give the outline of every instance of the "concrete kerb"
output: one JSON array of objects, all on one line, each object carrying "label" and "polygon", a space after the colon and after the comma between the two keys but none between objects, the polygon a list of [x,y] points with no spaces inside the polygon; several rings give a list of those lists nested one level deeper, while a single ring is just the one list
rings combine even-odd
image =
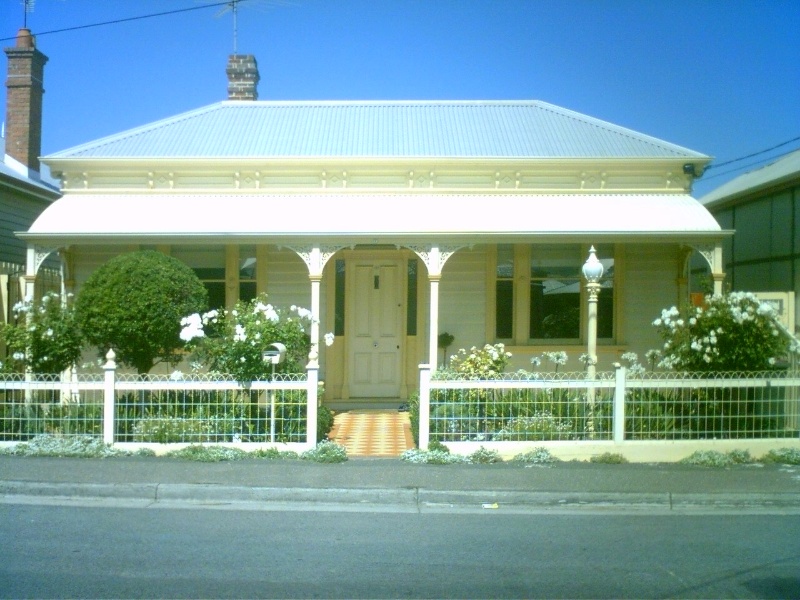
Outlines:
[{"label": "concrete kerb", "polygon": [[699,510],[769,512],[800,512],[800,495],[788,493],[641,493],[504,491],[492,490],[449,491],[420,488],[286,488],[231,486],[208,484],[88,484],[7,481],[0,481],[0,494],[6,502],[13,502],[15,498],[59,500],[131,501],[163,506],[176,505],[212,506],[218,505],[267,508],[278,507],[312,510],[318,507],[339,507],[346,510],[394,507],[407,511],[420,512],[448,509],[463,510],[523,510],[566,511],[600,509],[618,509],[666,512]]}]

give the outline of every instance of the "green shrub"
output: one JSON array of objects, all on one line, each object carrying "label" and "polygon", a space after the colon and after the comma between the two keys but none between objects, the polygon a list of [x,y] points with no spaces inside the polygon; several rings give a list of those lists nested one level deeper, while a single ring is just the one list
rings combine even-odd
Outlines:
[{"label": "green shrub", "polygon": [[56,374],[72,367],[78,360],[81,354],[83,342],[75,316],[71,293],[64,300],[60,295],[50,292],[37,302],[25,301],[17,303],[13,308],[13,316],[8,324],[0,324],[0,340],[6,343],[6,357],[0,365],[0,370],[21,372],[27,369],[36,374]]},{"label": "green shrub", "polygon": [[102,405],[98,404],[68,403],[64,404],[50,401],[51,397],[40,402],[35,399],[31,403],[21,402],[0,403],[0,439],[8,441],[24,441],[38,435],[66,436],[75,435],[102,436]]},{"label": "green shrub", "polygon": [[444,444],[438,440],[434,439],[429,441],[428,448],[429,451],[434,451],[446,453],[450,453],[450,449]]},{"label": "green shrub", "polygon": [[404,461],[419,464],[437,464],[441,465],[450,464],[466,464],[470,462],[469,458],[461,455],[456,455],[440,450],[426,450],[412,449],[404,452],[400,458]]},{"label": "green shrub", "polygon": [[519,440],[523,441],[540,440],[558,440],[573,439],[575,435],[573,421],[558,419],[548,412],[538,412],[528,417],[522,417],[509,420],[503,428],[495,434],[494,440]]},{"label": "green shrub", "polygon": [[514,462],[518,462],[530,464],[545,464],[559,461],[556,457],[552,456],[548,449],[543,447],[539,447],[527,452],[516,455],[512,460]]},{"label": "green shrub", "polygon": [[119,363],[133,367],[140,373],[147,373],[158,362],[176,363],[181,358],[176,351],[184,346],[179,336],[181,329],[180,321],[185,315],[205,309],[207,302],[207,293],[203,285],[191,268],[176,259],[155,251],[138,251],[117,256],[94,271],[83,285],[77,298],[75,310],[77,322],[87,341],[97,347],[101,358],[112,348]]},{"label": "green shrub", "polygon": [[320,441],[327,439],[328,434],[334,426],[334,415],[330,408],[321,404],[317,410],[317,440]]},{"label": "green shrub", "polygon": [[[204,365],[208,370],[224,373],[232,376],[242,383],[268,379],[273,371],[273,365],[266,363],[263,358],[264,352],[272,349],[272,344],[281,343],[287,348],[283,363],[274,366],[276,373],[299,373],[305,370],[310,348],[310,338],[307,332],[311,325],[311,311],[292,305],[287,311],[269,304],[264,293],[248,302],[239,301],[232,310],[214,310],[201,314],[197,312],[185,313],[179,320],[181,328],[180,337],[193,353],[193,359]],[[326,343],[333,340],[332,334],[325,334]]]},{"label": "green shrub", "polygon": [[20,456],[74,457],[91,458],[102,458],[123,455],[128,453],[116,449],[104,443],[101,438],[90,436],[69,436],[65,437],[50,435],[41,435],[34,437],[29,443],[22,443],[8,449],[3,453]]},{"label": "green shrub", "polygon": [[133,442],[168,443],[185,442],[189,441],[196,442],[204,442],[209,441],[213,438],[211,425],[208,420],[176,417],[151,417],[140,419],[133,428]]},{"label": "green shrub", "polygon": [[747,464],[753,462],[749,452],[745,450],[733,450],[726,453],[710,450],[701,450],[693,453],[689,456],[679,461],[680,463],[693,465],[713,467],[726,467],[738,464]]},{"label": "green shrub", "polygon": [[314,448],[303,452],[300,456],[301,459],[319,463],[340,463],[348,460],[345,447],[332,441],[322,441]]},{"label": "green shrub", "polygon": [[754,462],[753,458],[750,454],[748,450],[743,450],[735,449],[728,452],[727,454],[735,464],[749,464]]},{"label": "green shrub", "polygon": [[301,458],[295,451],[282,451],[274,447],[256,450],[252,454],[253,458],[258,458],[272,460],[282,460],[287,459],[292,460]]},{"label": "green shrub", "polygon": [[725,295],[708,295],[703,307],[688,307],[683,310],[674,307],[662,311],[661,317],[653,322],[664,342],[663,355],[660,366],[673,369],[698,372],[719,371],[764,371],[774,369],[777,361],[785,356],[790,347],[786,337],[781,335],[777,325],[775,309],[770,304],[760,301],[753,293],[733,292]]},{"label": "green shrub", "polygon": [[772,463],[796,465],[800,464],[800,448],[790,448],[786,447],[784,448],[770,450],[766,455],[761,458],[761,461],[767,463]]},{"label": "green shrub", "polygon": [[606,464],[622,464],[630,462],[621,454],[617,453],[612,453],[608,452],[599,455],[595,455],[591,456],[589,460],[591,463]]},{"label": "green shrub", "polygon": [[419,393],[415,392],[408,400],[408,407],[410,426],[411,432],[415,445],[419,446],[419,426],[420,422],[419,417],[420,406]]},{"label": "green shrub", "polygon": [[248,457],[248,453],[240,449],[218,446],[191,445],[182,449],[173,451],[166,454],[168,457],[201,462],[215,462],[241,460]]},{"label": "green shrub", "polygon": [[462,348],[449,360],[450,369],[469,378],[482,379],[492,379],[502,374],[512,355],[505,351],[505,344],[499,343],[494,345],[487,344],[482,348],[473,347],[468,351]]},{"label": "green shrub", "polygon": [[503,462],[497,451],[486,449],[481,446],[480,448],[468,456],[469,462],[473,464],[490,464]]}]

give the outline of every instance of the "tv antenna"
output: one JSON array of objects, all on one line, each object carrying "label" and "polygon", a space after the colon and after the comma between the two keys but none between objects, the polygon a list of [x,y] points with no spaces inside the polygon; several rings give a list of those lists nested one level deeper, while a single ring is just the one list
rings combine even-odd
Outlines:
[{"label": "tv antenna", "polygon": [[23,28],[27,29],[27,15],[33,12],[34,8],[35,0],[22,0],[23,8]]},{"label": "tv antenna", "polygon": [[[255,8],[258,5],[266,6],[271,5],[286,5],[292,3],[282,0],[227,0],[214,17],[219,18],[230,12],[233,19],[233,54],[237,54],[238,48],[238,16],[239,4],[243,3],[247,3],[249,7]],[[204,0],[207,2],[210,0]]]},{"label": "tv antenna", "polygon": [[237,54],[238,28],[237,18],[238,12],[238,4],[243,0],[229,0],[215,16],[217,19],[229,11],[232,13],[233,23],[233,54]]}]

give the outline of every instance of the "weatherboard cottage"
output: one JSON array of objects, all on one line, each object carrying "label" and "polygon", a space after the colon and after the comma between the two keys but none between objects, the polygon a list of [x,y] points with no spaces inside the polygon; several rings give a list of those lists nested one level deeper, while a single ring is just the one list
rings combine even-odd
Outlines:
[{"label": "weatherboard cottage", "polygon": [[690,195],[693,179],[711,159],[703,154],[540,101],[258,101],[258,68],[252,55],[230,57],[228,100],[43,157],[44,161],[61,180],[63,197],[50,205],[22,237],[28,244],[28,277],[31,284],[41,261],[55,251],[62,255],[68,288],[76,292],[92,271],[114,255],[134,249],[157,249],[188,263],[204,281],[214,304],[227,306],[265,291],[275,306],[309,306],[320,322],[310,334],[318,348],[320,332],[334,331],[337,343],[319,350],[326,401],[404,399],[418,387],[418,365],[443,361],[437,340],[444,331],[455,337],[450,351],[502,341],[513,355],[513,368],[530,368],[530,358],[547,350],[567,350],[572,368],[586,348],[587,292],[580,271],[592,245],[605,268],[598,304],[598,368],[607,368],[625,351],[643,352],[660,344],[651,323],[663,308],[688,299],[687,262],[694,251],[706,258],[716,289],[722,289],[721,247],[725,234],[707,210]]}]

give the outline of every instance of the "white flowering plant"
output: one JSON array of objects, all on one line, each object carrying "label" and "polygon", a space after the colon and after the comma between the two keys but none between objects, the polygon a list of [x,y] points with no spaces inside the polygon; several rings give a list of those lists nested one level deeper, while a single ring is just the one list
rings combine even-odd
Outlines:
[{"label": "white flowering plant", "polygon": [[512,355],[511,353],[506,351],[504,344],[498,343],[494,345],[486,344],[480,349],[474,346],[468,351],[462,348],[454,355],[450,359],[449,365],[450,369],[460,374],[479,379],[495,378],[503,373]]},{"label": "white flowering plant", "polygon": [[[267,302],[267,295],[261,295],[250,302],[238,302],[232,310],[213,310],[203,314],[195,313],[182,319],[180,337],[193,353],[193,359],[209,370],[230,375],[240,382],[248,382],[266,378],[272,373],[272,366],[264,361],[263,355],[276,341],[287,348],[284,362],[276,366],[276,372],[289,373],[303,372],[311,349],[309,332],[312,319],[311,311],[293,305],[287,310],[280,309]],[[332,334],[326,334],[324,338],[328,346],[333,340]]]},{"label": "white flowering plant", "polygon": [[59,373],[71,367],[80,357],[83,345],[83,340],[76,322],[71,293],[63,300],[59,294],[51,292],[46,294],[38,301],[25,300],[16,304],[12,309],[13,317],[10,323],[0,325],[0,338],[6,343],[8,356],[2,367],[3,372],[19,372],[29,368],[33,373],[50,374]]},{"label": "white flowering plant", "polygon": [[704,305],[685,309],[680,311],[675,307],[663,310],[661,316],[653,322],[664,342],[659,367],[685,371],[755,371],[772,370],[780,358],[786,355],[790,347],[788,339],[780,334],[775,311],[770,304],[760,301],[754,294],[745,292],[732,292],[728,294],[706,296]]}]

